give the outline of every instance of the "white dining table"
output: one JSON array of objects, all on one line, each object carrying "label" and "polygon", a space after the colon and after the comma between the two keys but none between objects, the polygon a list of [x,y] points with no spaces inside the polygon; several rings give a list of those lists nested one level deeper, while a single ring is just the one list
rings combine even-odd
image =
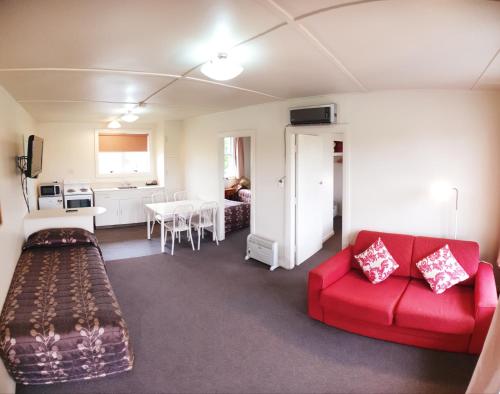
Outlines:
[{"label": "white dining table", "polygon": [[173,215],[177,207],[187,205],[191,205],[195,212],[200,210],[201,205],[207,201],[195,199],[193,200],[186,200],[167,202],[162,202],[145,204],[147,216],[147,239],[151,239],[151,228],[150,226],[151,220],[155,220],[155,216],[159,216],[161,219],[161,252],[164,253],[165,251],[165,246],[164,242],[165,236],[165,231],[164,224],[165,220]]}]

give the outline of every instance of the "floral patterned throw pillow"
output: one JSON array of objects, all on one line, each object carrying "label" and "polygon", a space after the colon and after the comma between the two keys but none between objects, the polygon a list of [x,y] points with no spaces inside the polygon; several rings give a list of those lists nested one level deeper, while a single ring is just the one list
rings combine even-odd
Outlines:
[{"label": "floral patterned throw pillow", "polygon": [[360,254],[354,256],[360,265],[364,273],[370,281],[374,284],[380,283],[389,277],[399,266],[387,249],[379,236],[377,241],[373,243],[370,247]]},{"label": "floral patterned throw pillow", "polygon": [[440,294],[456,284],[469,278],[469,276],[455,258],[451,252],[447,243],[445,246],[416,263],[417,268],[419,269],[431,288],[436,294]]}]

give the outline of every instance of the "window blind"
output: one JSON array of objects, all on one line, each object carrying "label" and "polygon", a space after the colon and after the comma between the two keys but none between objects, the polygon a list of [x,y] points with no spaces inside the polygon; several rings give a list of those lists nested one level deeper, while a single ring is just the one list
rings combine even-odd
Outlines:
[{"label": "window blind", "polygon": [[122,133],[118,134],[112,133],[99,133],[99,152],[148,152],[148,134],[130,134]]}]

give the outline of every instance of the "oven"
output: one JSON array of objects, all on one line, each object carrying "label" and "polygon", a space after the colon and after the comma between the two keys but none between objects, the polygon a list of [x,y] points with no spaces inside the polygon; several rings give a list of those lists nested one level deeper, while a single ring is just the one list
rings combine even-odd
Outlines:
[{"label": "oven", "polygon": [[93,206],[93,195],[91,194],[73,194],[69,195],[65,195],[64,198],[64,204],[66,209],[76,208],[91,207]]}]

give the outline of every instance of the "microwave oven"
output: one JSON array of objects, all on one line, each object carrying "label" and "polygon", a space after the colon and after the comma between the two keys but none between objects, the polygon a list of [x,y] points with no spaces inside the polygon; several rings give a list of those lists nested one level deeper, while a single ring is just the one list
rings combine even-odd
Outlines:
[{"label": "microwave oven", "polygon": [[40,197],[44,197],[61,196],[61,185],[57,183],[43,183],[39,185],[39,195]]}]

